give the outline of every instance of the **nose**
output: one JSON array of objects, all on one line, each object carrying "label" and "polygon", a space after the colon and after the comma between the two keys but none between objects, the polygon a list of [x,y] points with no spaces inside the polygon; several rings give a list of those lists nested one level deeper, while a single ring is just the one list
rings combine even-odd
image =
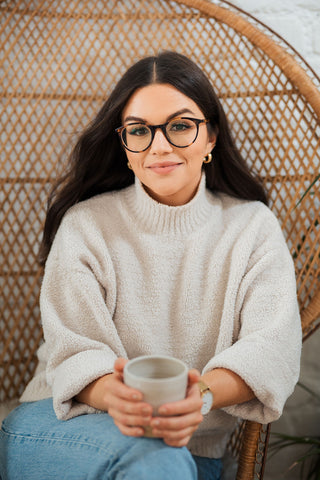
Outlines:
[{"label": "nose", "polygon": [[160,128],[157,128],[151,145],[150,148],[150,153],[158,154],[169,153],[173,150],[172,146],[166,138],[164,134]]}]

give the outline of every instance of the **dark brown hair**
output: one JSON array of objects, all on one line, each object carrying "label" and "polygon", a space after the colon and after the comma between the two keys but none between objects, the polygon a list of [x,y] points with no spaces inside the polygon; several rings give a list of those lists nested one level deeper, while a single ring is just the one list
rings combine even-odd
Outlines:
[{"label": "dark brown hair", "polygon": [[220,102],[208,78],[195,63],[183,55],[173,52],[163,52],[158,55],[145,58],[133,65],[120,80],[90,125],[83,131],[70,155],[68,171],[55,185],[50,195],[39,259],[41,264],[45,263],[55,235],[63,216],[70,207],[78,202],[104,192],[122,189],[134,183],[134,174],[127,166],[127,157],[114,130],[121,125],[121,117],[123,110],[133,93],[138,89],[154,83],[169,84],[193,100],[210,122],[210,127],[217,136],[213,162],[204,165],[207,188],[214,192],[220,191],[242,199],[259,200],[267,204],[266,194],[259,180],[254,176],[241,156],[232,138],[226,117]]}]

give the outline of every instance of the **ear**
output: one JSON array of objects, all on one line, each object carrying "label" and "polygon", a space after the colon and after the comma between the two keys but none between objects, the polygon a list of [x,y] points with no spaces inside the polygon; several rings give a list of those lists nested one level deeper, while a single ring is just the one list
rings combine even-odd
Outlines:
[{"label": "ear", "polygon": [[216,144],[217,136],[216,134],[212,132],[208,140],[206,151],[206,155],[210,153],[211,153],[214,148]]}]

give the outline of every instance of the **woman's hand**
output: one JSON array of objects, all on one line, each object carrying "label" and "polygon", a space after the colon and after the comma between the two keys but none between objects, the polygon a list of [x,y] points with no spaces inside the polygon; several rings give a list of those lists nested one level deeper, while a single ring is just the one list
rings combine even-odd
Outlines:
[{"label": "woman's hand", "polygon": [[150,425],[152,413],[152,407],[143,401],[143,395],[137,390],[131,388],[123,383],[123,370],[127,360],[120,358],[115,361],[114,369],[114,373],[102,377],[93,382],[89,385],[76,397],[77,401],[87,404],[101,410],[108,411],[109,415],[113,418],[115,423],[124,435],[138,437],[143,435],[144,431],[143,427]]},{"label": "woman's hand", "polygon": [[186,446],[194,433],[203,419],[201,412],[201,408],[203,403],[200,394],[198,383],[200,376],[199,372],[195,370],[189,370],[189,380],[186,398],[183,400],[163,405],[159,409],[159,416],[152,418],[150,424],[152,428],[152,432],[155,437],[163,438],[163,441],[167,444],[174,447],[179,447]]},{"label": "woman's hand", "polygon": [[108,397],[108,414],[113,417],[115,423],[124,435],[133,436],[142,436],[145,430],[141,427],[149,426],[152,416],[152,406],[143,401],[143,396],[141,392],[125,385],[123,382],[123,370],[127,360],[121,359],[117,359],[114,366],[115,372],[111,386],[109,383],[110,391]]},{"label": "woman's hand", "polygon": [[186,398],[183,400],[166,404],[159,408],[159,417],[152,417],[152,406],[144,402],[142,393],[123,384],[123,370],[127,360],[119,357],[114,364],[114,373],[104,376],[91,383],[76,397],[77,401],[87,404],[95,408],[108,412],[123,435],[138,437],[144,434],[143,427],[152,426],[153,437],[162,438],[166,444],[175,447],[181,447],[187,445],[193,433],[197,429],[203,418],[200,412],[202,405],[198,383],[200,376],[199,372],[195,370],[190,370]]}]

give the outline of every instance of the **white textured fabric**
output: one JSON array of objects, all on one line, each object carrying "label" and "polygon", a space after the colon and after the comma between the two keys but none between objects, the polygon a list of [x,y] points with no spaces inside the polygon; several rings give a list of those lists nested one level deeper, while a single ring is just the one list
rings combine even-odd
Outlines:
[{"label": "white textured fabric", "polygon": [[76,205],[67,212],[57,233],[46,265],[40,300],[45,342],[39,353],[41,360],[38,373],[28,386],[21,400],[30,401],[53,395],[57,418],[66,419],[95,410],[72,400],[86,385],[104,374],[112,372],[115,359],[120,356],[128,358],[151,354],[168,354],[179,358],[203,373],[217,367],[227,368],[239,374],[253,390],[258,399],[209,413],[189,443],[192,453],[204,456],[221,457],[237,416],[262,422],[271,422],[281,415],[285,401],[292,392],[299,376],[301,333],[293,263],[278,223],[272,212],[264,204],[235,199],[223,194],[214,195],[206,189],[204,175],[197,194],[187,205],[176,207],[159,204],[147,195],[139,181],[124,190],[103,194]]}]

